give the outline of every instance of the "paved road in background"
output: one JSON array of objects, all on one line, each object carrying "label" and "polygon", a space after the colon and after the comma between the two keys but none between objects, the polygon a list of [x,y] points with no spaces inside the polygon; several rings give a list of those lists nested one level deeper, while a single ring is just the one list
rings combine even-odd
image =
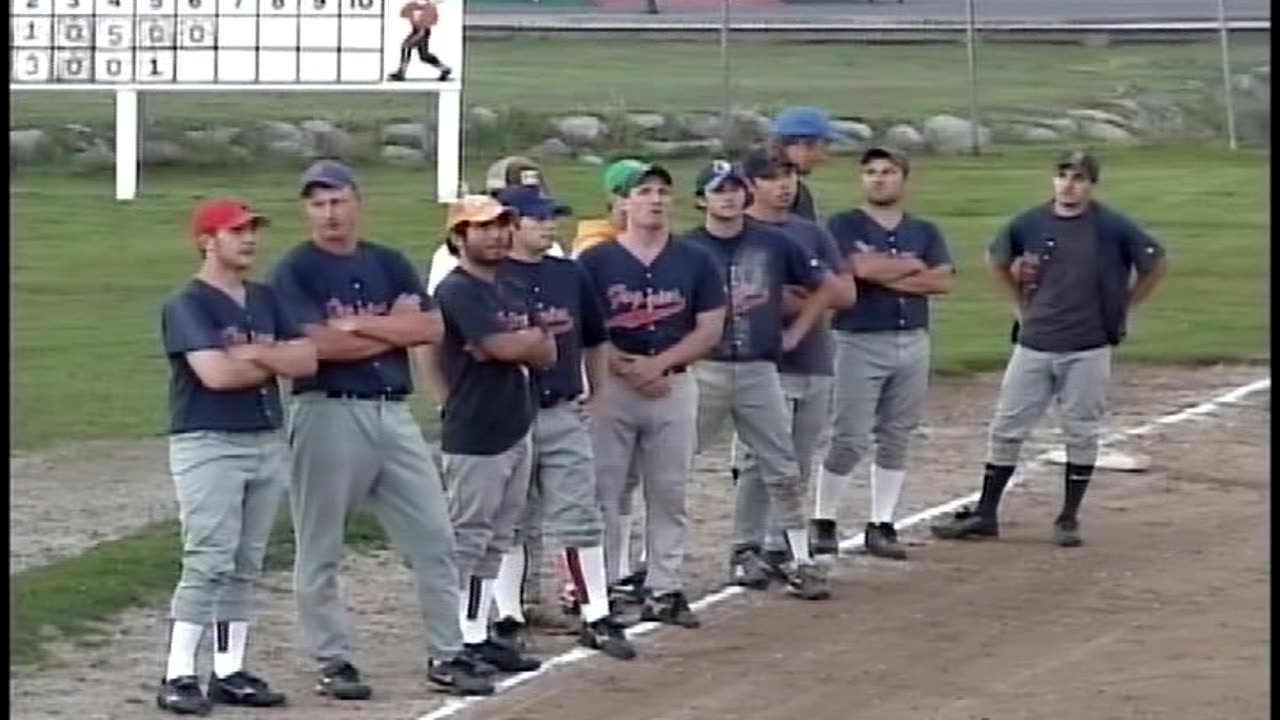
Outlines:
[{"label": "paved road in background", "polygon": [[[1214,20],[1217,16],[1217,0],[977,0],[977,14],[980,20],[1004,22],[1118,22]],[[733,18],[745,22],[855,22],[942,20],[964,20],[966,9],[965,0],[905,0],[901,4],[888,0],[873,3],[861,2],[791,5],[781,8],[734,8]],[[595,10],[584,12],[582,8],[562,7],[541,7],[531,1],[526,5],[481,5],[473,1],[467,8],[469,24],[481,25],[491,22],[513,23],[562,22],[621,22],[692,23],[719,22],[719,10],[681,11],[673,3],[658,0],[662,13],[656,16],[642,13],[643,0],[634,2],[635,11]],[[1227,0],[1228,17],[1237,20],[1270,20],[1269,0]],[[697,4],[706,9],[708,3],[704,1]]]}]

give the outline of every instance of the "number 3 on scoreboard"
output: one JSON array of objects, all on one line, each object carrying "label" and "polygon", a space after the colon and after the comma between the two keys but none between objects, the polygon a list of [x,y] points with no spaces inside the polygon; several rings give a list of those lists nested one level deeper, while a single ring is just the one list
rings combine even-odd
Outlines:
[{"label": "number 3 on scoreboard", "polygon": [[13,68],[17,80],[23,82],[47,82],[50,78],[50,53],[46,51],[30,51],[22,54]]}]

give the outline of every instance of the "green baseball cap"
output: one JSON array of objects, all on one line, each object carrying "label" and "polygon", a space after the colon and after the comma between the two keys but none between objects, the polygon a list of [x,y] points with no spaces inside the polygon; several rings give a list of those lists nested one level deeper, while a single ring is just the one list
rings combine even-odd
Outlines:
[{"label": "green baseball cap", "polygon": [[611,163],[606,169],[604,175],[604,187],[606,192],[612,195],[621,196],[626,195],[648,176],[656,176],[661,178],[670,185],[673,181],[672,177],[666,169],[658,165],[633,158],[625,158]]}]

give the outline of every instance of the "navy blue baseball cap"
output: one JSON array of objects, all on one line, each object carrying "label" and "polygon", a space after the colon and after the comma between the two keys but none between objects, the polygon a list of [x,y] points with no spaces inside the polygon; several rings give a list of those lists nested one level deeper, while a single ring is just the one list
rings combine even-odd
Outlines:
[{"label": "navy blue baseball cap", "polygon": [[305,170],[300,179],[300,193],[304,198],[309,194],[313,186],[320,186],[333,189],[340,189],[349,188],[357,191],[358,185],[354,171],[344,164],[333,160],[318,160]]},{"label": "navy blue baseball cap", "polygon": [[495,193],[495,198],[503,205],[515,211],[522,217],[544,220],[566,215],[572,212],[570,207],[542,194],[537,186],[516,185],[507,187]]},{"label": "navy blue baseball cap", "polygon": [[749,185],[745,175],[740,167],[729,161],[721,159],[713,161],[700,171],[695,182],[695,194],[700,197],[709,192],[718,191],[729,183],[737,183],[742,189],[748,189]]},{"label": "navy blue baseball cap", "polygon": [[850,142],[849,138],[833,128],[829,115],[819,108],[808,106],[797,106],[783,110],[775,116],[771,123],[770,134],[783,138],[813,138],[829,142]]}]

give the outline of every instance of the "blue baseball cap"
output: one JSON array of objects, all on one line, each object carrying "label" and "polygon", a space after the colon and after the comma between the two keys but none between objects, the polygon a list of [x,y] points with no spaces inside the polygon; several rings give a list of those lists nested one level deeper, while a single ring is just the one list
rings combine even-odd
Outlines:
[{"label": "blue baseball cap", "polygon": [[849,138],[832,127],[829,115],[819,108],[807,106],[797,106],[783,110],[775,116],[771,123],[770,134],[784,138],[814,138],[830,142],[850,142]]},{"label": "blue baseball cap", "polygon": [[535,186],[516,185],[507,187],[497,192],[494,197],[503,205],[514,210],[522,217],[544,220],[570,214],[571,208],[545,195]]},{"label": "blue baseball cap", "polygon": [[355,172],[345,164],[332,160],[318,160],[305,170],[300,179],[300,194],[304,197],[308,196],[312,187],[317,185],[333,189],[339,189],[350,188],[357,191],[358,187]]}]

